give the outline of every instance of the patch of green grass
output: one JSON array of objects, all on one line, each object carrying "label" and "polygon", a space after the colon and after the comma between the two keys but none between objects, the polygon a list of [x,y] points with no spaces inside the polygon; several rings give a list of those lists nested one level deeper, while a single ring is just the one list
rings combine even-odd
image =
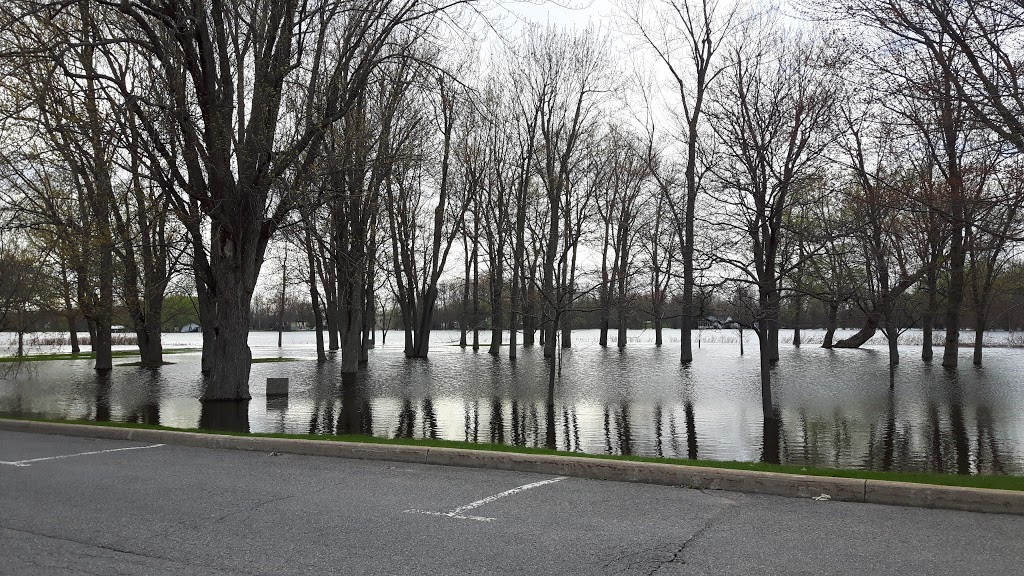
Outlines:
[{"label": "patch of green grass", "polygon": [[8,419],[175,431],[209,434],[294,439],[453,448],[508,453],[582,457],[596,459],[629,461],[741,470],[746,470],[815,476],[893,481],[937,485],[1024,491],[1024,477],[995,475],[959,475],[925,472],[889,472],[811,467],[732,461],[696,460],[634,456],[606,455],[567,452],[540,448],[463,442],[437,439],[384,438],[360,435],[330,435],[247,433],[198,429],[183,429],[147,424],[35,418],[3,417]]},{"label": "patch of green grass", "polygon": [[[6,356],[0,357],[0,363],[28,362],[35,361],[47,361],[68,360],[95,359],[95,352],[84,352],[78,354],[66,353],[31,354],[22,356]],[[136,357],[140,355],[137,351],[113,351],[112,357],[117,358]],[[164,355],[185,353],[198,351],[196,349],[184,348],[170,348],[162,351]],[[121,365],[131,365],[129,364],[118,364]]]}]

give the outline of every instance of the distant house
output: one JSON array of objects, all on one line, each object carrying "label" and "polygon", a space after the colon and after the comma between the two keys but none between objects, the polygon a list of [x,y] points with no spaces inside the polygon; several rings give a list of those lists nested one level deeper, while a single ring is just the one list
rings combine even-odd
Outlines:
[{"label": "distant house", "polygon": [[709,315],[705,317],[698,319],[697,324],[698,329],[718,329],[722,328],[722,320],[714,315]]},{"label": "distant house", "polygon": [[201,331],[201,326],[192,322],[181,327],[179,331],[181,333],[196,333]]}]

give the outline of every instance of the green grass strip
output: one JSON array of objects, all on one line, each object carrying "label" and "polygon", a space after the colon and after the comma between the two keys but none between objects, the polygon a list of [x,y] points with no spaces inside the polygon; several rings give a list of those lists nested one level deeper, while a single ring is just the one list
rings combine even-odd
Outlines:
[{"label": "green grass strip", "polygon": [[1024,491],[1024,477],[1001,475],[959,475],[928,472],[891,472],[813,467],[785,464],[780,465],[751,462],[702,460],[579,453],[538,448],[434,439],[385,438],[360,435],[321,435],[299,434],[247,433],[198,429],[185,429],[134,423],[84,421],[2,416],[7,419],[144,429],[162,430],[220,435],[346,442],[452,448],[508,453],[582,457],[586,458],[694,466],[724,469],[745,470],[814,476],[878,480],[948,486]]}]

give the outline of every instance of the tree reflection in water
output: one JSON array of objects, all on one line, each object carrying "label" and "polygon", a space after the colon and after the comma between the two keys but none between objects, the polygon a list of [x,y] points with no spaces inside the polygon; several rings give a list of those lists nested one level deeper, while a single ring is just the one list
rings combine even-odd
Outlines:
[{"label": "tree reflection in water", "polygon": [[206,429],[248,433],[250,429],[249,416],[249,400],[236,401],[232,400],[219,401],[214,400],[201,402],[200,427]]},{"label": "tree reflection in water", "polygon": [[[782,360],[777,367],[777,424],[757,422],[756,359],[739,358],[732,347],[703,346],[705,361],[681,368],[674,356],[631,347],[626,354],[588,349],[582,333],[579,348],[566,353],[562,374],[552,395],[541,382],[546,372],[540,350],[528,351],[514,364],[489,357],[439,354],[429,362],[404,363],[399,349],[392,358],[381,356],[350,382],[342,380],[337,362],[254,365],[253,380],[287,374],[295,385],[288,399],[259,398],[250,403],[198,402],[203,382],[197,375],[198,355],[156,369],[120,368],[97,375],[87,363],[36,362],[32,370],[18,372],[0,386],[0,413],[17,416],[111,420],[244,431],[328,434],[376,434],[407,437],[435,437],[603,453],[732,460],[752,458],[800,465],[977,474],[1023,474],[1024,460],[1017,450],[1024,437],[1014,422],[1024,400],[1019,374],[1024,355],[1016,350],[996,351],[984,371],[969,369],[949,372],[936,365],[905,362],[891,375],[884,355],[874,351],[817,353],[809,347]],[[386,413],[372,414],[372,407],[386,407]],[[371,354],[393,354],[380,347]]]},{"label": "tree reflection in water", "polygon": [[762,431],[762,450],[761,461],[765,463],[774,464],[781,464],[781,455],[780,440],[782,428],[780,418],[777,409],[773,417],[763,419]]}]

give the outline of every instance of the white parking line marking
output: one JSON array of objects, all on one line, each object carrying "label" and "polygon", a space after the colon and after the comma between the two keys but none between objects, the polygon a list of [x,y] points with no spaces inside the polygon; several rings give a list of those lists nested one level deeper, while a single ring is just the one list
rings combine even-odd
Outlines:
[{"label": "white parking line marking", "polygon": [[415,513],[459,519],[466,519],[487,522],[495,520],[494,518],[466,515],[463,513],[502,498],[537,487],[558,482],[567,478],[565,477],[558,477],[536,482],[517,487],[456,508],[448,512],[440,512],[416,509],[405,510],[404,513]]},{"label": "white parking line marking", "polygon": [[58,459],[69,458],[88,455],[93,455],[113,452],[154,448],[164,446],[164,444],[154,444],[154,445],[120,448],[86,452],[73,454],[22,460],[18,461],[0,461],[0,464],[22,467],[30,466],[33,463]]}]

